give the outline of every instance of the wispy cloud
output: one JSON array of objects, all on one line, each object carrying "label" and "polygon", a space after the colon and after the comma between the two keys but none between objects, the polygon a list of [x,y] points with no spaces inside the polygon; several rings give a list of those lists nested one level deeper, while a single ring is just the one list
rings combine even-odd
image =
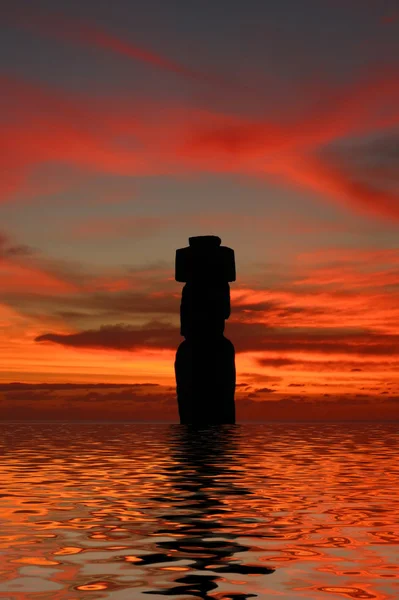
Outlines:
[{"label": "wispy cloud", "polygon": [[277,123],[270,119],[255,120],[236,115],[155,102],[129,104],[125,99],[90,98],[85,95],[70,94],[6,78],[1,81],[5,92],[0,104],[5,121],[0,144],[2,149],[0,164],[4,174],[0,186],[0,197],[4,201],[26,185],[27,179],[34,170],[50,161],[70,165],[91,173],[106,173],[118,175],[151,175],[172,174],[179,176],[196,173],[240,174],[259,180],[265,179],[298,189],[307,189],[317,194],[323,202],[328,201],[345,206],[353,211],[395,221],[399,220],[399,196],[378,177],[373,181],[365,180],[349,160],[344,166],[324,151],[328,144],[341,142],[351,135],[367,134],[399,123],[399,89],[397,72],[392,71],[375,75],[370,74],[367,79],[353,83],[339,90],[323,91],[315,109],[313,98],[309,97],[309,109],[300,115],[287,115],[285,121]]},{"label": "wispy cloud", "polygon": [[113,34],[97,25],[69,17],[59,12],[55,13],[42,13],[38,10],[31,11],[25,7],[23,11],[8,11],[7,16],[8,20],[16,25],[56,39],[114,54],[135,62],[143,63],[153,68],[169,72],[191,80],[214,85],[226,84],[221,77],[188,66],[131,41],[122,35]]}]

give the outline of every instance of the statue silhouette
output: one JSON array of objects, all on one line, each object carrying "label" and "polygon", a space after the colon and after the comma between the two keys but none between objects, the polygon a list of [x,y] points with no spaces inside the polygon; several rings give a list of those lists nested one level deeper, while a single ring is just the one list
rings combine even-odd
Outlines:
[{"label": "statue silhouette", "polygon": [[230,315],[230,293],[229,282],[236,280],[234,251],[227,247],[221,246],[221,239],[216,236],[189,237],[189,246],[176,251],[175,280],[184,283],[180,310],[181,334],[185,339],[177,350],[175,364],[179,416],[181,424],[207,424],[218,423],[231,424],[235,423],[235,405],[234,401],[235,383],[235,353],[233,344],[224,336],[225,321]]}]

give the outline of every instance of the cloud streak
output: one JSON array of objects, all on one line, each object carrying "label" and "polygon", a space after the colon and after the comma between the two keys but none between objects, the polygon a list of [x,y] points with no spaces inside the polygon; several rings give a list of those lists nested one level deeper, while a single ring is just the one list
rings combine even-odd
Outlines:
[{"label": "cloud streak", "polygon": [[23,28],[34,31],[46,36],[87,47],[94,48],[126,58],[133,61],[145,64],[157,69],[175,74],[191,80],[214,85],[222,85],[222,79],[204,72],[190,68],[181,63],[110,33],[98,26],[79,20],[71,18],[62,13],[45,14],[38,11],[29,11],[25,7],[23,13],[19,12],[9,13],[10,21]]},{"label": "cloud streak", "polygon": [[351,135],[366,134],[399,122],[399,88],[397,72],[381,73],[371,82],[354,83],[320,101],[322,107],[314,111],[310,100],[310,108],[301,115],[287,115],[285,122],[276,123],[266,118],[255,120],[236,115],[170,104],[128,102],[124,99],[90,98],[49,89],[3,77],[1,81],[6,93],[0,101],[0,107],[4,116],[0,166],[4,175],[0,187],[0,198],[5,200],[26,186],[28,177],[40,166],[53,161],[85,170],[89,173],[107,173],[115,175],[151,175],[172,174],[176,176],[204,173],[239,174],[260,180],[265,179],[298,189],[307,189],[329,200],[358,212],[391,220],[399,221],[399,197],[395,191],[384,188],[380,179],[373,182],[363,180],[361,173],[349,165],[341,165],[324,151],[326,145],[339,142]]},{"label": "cloud streak", "polygon": [[[360,333],[356,331],[338,331],[333,329],[329,331],[321,331],[277,332],[271,331],[265,326],[258,323],[233,322],[228,324],[228,334],[234,341],[237,352],[272,352],[292,354],[304,353],[318,356],[331,355],[385,357],[399,357],[398,347],[399,335],[368,332]],[[118,350],[133,350],[140,348],[176,349],[179,340],[179,328],[172,325],[151,322],[140,328],[124,325],[104,326],[96,330],[90,330],[69,334],[48,333],[37,337],[36,342],[48,342],[80,348],[94,348]]]},{"label": "cloud streak", "polygon": [[51,342],[67,346],[79,348],[94,348],[118,350],[133,350],[141,348],[175,349],[179,341],[179,334],[178,329],[170,325],[152,322],[141,328],[123,325],[104,326],[97,330],[88,330],[66,335],[62,334],[49,333],[37,337],[36,342]]}]

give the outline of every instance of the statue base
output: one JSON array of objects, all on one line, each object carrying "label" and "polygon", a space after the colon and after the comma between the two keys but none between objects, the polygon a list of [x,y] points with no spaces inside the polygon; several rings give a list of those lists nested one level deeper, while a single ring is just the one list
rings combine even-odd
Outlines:
[{"label": "statue base", "polygon": [[181,343],[176,353],[175,368],[179,415],[181,424],[235,424],[235,404],[234,400],[235,386],[235,353],[233,344],[224,335],[210,338],[185,340]]}]

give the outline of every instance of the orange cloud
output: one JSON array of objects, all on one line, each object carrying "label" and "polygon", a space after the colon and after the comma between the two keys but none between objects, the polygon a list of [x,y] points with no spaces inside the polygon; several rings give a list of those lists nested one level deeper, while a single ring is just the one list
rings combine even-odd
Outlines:
[{"label": "orange cloud", "polygon": [[[398,327],[399,309],[394,275],[399,259],[396,249],[333,249],[301,254],[282,282],[276,282],[270,289],[231,286],[233,312],[226,328],[226,335],[234,341],[240,361],[261,365],[265,368],[308,372],[349,371],[366,363],[374,373],[394,370],[397,362]],[[31,345],[25,350],[32,355],[37,347],[43,348],[51,363],[52,346],[77,353],[114,352],[141,355],[151,349],[154,368],[163,352],[171,356],[179,343],[178,310],[180,295],[170,271],[155,265],[128,274],[120,269],[107,273],[74,272],[71,266],[43,259],[31,249],[11,242],[3,234],[0,249],[3,268],[8,269],[10,264],[28,277],[15,278],[8,283],[4,274],[3,301],[31,318],[38,317],[34,325],[30,322],[25,338]],[[371,282],[378,276],[378,292]],[[13,337],[23,341],[20,329]],[[18,341],[15,357],[23,348]],[[46,324],[39,322],[45,313],[47,319]],[[42,284],[31,289],[35,280]],[[34,345],[34,338],[43,343]],[[159,293],[160,280],[164,289]]]},{"label": "orange cloud", "polygon": [[[275,401],[285,397],[295,404],[291,415],[296,414],[297,401],[290,383],[305,385],[306,394],[324,396],[341,393],[343,403],[349,394],[364,394],[394,396],[399,393],[399,382],[397,377],[398,355],[397,301],[387,293],[376,295],[356,286],[346,292],[334,289],[314,294],[319,284],[311,278],[312,270],[331,260],[335,255],[333,250],[301,256],[299,262],[310,275],[310,282],[292,286],[301,273],[291,274],[293,280],[273,289],[233,288],[233,315],[227,324],[226,335],[234,341],[237,351],[237,373],[256,388],[246,390],[247,394],[255,393],[250,402],[264,401],[259,384],[274,390]],[[14,306],[20,305],[29,313],[48,314],[47,324],[31,318],[21,325],[21,317],[8,315],[7,310],[3,311],[8,343],[7,357],[2,366],[11,374],[26,369],[31,381],[43,381],[44,377],[60,382],[67,372],[70,381],[127,381],[131,376],[156,382],[167,381],[173,386],[173,356],[180,339],[177,318],[179,293],[157,293],[153,285],[159,274],[150,270],[144,277],[145,285],[138,291],[119,289],[112,291],[113,279],[109,279],[109,291],[91,288],[88,282],[75,294],[33,296],[22,290],[12,297]],[[369,256],[371,265],[394,264],[397,256],[389,251],[381,252],[372,249],[366,252],[354,251],[352,257],[353,266],[364,264],[364,257]],[[279,409],[259,408],[249,405],[241,415],[273,414],[282,416],[289,404],[282,402]],[[329,415],[349,415],[349,408],[329,407]],[[84,328],[86,322],[109,322],[126,324]],[[23,246],[9,245],[9,252],[23,255]],[[324,408],[310,409],[309,415],[322,415]],[[347,260],[352,252],[348,249],[340,252]],[[138,315],[147,322],[141,326],[135,320]],[[388,326],[390,310],[392,317],[392,327]],[[89,414],[82,404],[81,414]],[[83,324],[83,328],[74,326],[75,322]],[[51,314],[58,315],[58,324]],[[162,322],[153,322],[161,316]],[[366,412],[373,413],[374,407]]]}]

